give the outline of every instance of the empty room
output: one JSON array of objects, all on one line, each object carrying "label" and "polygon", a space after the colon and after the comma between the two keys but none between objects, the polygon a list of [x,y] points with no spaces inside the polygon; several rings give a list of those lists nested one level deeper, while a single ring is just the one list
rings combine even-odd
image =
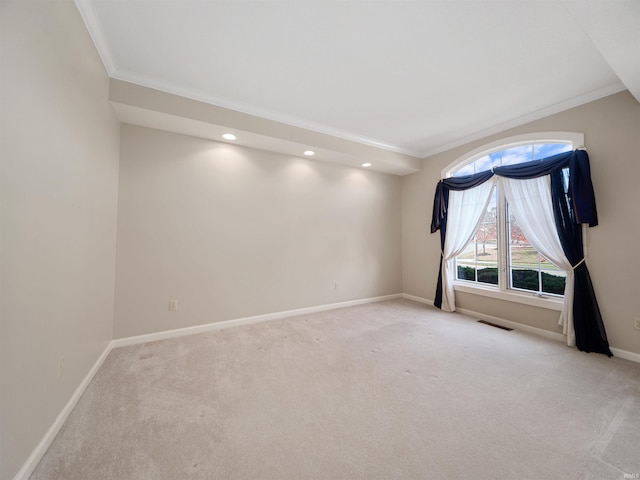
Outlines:
[{"label": "empty room", "polygon": [[48,479],[623,479],[640,477],[640,2],[633,0],[461,1],[221,1],[1,0],[0,329],[0,479]]}]

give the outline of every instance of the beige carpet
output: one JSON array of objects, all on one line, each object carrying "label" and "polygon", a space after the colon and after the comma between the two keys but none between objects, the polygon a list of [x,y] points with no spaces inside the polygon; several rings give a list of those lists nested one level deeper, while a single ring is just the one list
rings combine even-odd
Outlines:
[{"label": "beige carpet", "polygon": [[585,354],[560,343],[515,331],[509,332],[475,322],[467,316],[446,313],[403,299],[238,327],[113,350],[31,478],[36,479],[441,479],[621,479],[640,474],[640,364],[596,354]]}]

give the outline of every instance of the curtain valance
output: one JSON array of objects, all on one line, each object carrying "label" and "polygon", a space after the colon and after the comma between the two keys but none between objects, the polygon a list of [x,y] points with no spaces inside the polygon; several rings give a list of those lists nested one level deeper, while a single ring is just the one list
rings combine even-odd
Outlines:
[{"label": "curtain valance", "polygon": [[435,191],[431,228],[431,234],[442,228],[442,221],[446,215],[448,200],[448,192],[452,190],[457,191],[473,188],[490,179],[495,175],[518,179],[529,179],[547,175],[569,167],[569,188],[567,195],[571,199],[577,223],[587,224],[591,227],[596,226],[598,222],[594,191],[591,179],[588,153],[583,150],[576,150],[555,155],[541,160],[514,165],[500,167],[472,175],[446,178],[439,181]]}]

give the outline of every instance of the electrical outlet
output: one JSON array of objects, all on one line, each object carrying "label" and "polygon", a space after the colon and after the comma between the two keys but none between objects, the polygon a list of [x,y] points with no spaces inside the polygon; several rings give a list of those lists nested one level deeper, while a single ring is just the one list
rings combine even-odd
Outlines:
[{"label": "electrical outlet", "polygon": [[64,357],[60,357],[58,361],[57,370],[57,379],[60,379],[62,375],[63,369],[63,367]]},{"label": "electrical outlet", "polygon": [[170,300],[169,303],[169,311],[177,311],[178,309],[178,300]]},{"label": "electrical outlet", "polygon": [[636,330],[640,330],[640,317],[635,317],[634,322],[634,327]]}]

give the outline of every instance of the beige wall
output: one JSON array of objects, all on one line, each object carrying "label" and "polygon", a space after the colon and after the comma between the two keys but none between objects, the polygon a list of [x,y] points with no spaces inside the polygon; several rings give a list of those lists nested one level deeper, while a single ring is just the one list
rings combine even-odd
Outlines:
[{"label": "beige wall", "polygon": [[[572,131],[583,132],[590,157],[600,225],[588,231],[588,263],[611,346],[640,354],[640,331],[633,329],[633,319],[640,314],[640,104],[626,91],[599,100],[424,159],[422,171],[403,178],[403,289],[405,293],[433,299],[437,276],[440,248],[438,234],[429,234],[429,229],[434,189],[444,167],[465,153],[494,140],[520,134],[544,131]],[[559,313],[548,310],[528,307],[469,294],[459,294],[456,299],[460,307],[553,331],[559,331],[555,325]]]},{"label": "beige wall", "polygon": [[[123,124],[121,130],[121,146],[114,334],[117,338],[261,314],[397,293],[401,293],[401,258],[400,177],[266,152],[158,130]],[[169,299],[178,299],[178,312],[167,311]]]},{"label": "beige wall", "polygon": [[[2,60],[1,247],[0,268],[2,284],[0,326],[1,403],[0,414],[0,479],[12,478],[42,438],[107,345],[112,335],[119,134],[117,121],[108,102],[108,77],[73,2],[20,2],[2,2],[0,9],[2,21]],[[64,357],[62,377],[57,380],[57,365],[59,357]]]}]

